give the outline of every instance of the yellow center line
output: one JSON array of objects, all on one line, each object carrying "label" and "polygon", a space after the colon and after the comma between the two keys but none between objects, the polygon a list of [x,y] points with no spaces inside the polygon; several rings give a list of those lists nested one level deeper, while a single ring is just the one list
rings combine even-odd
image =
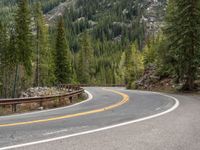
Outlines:
[{"label": "yellow center line", "polygon": [[128,102],[129,100],[129,96],[125,94],[114,90],[106,89],[104,90],[110,91],[119,95],[123,97],[123,99],[119,102],[113,105],[112,105],[102,108],[88,111],[79,113],[66,115],[62,116],[55,117],[53,118],[49,118],[45,119],[35,120],[23,122],[12,123],[4,124],[0,124],[0,127],[10,127],[14,126],[25,125],[37,123],[41,123],[53,121],[64,119],[72,118],[77,117],[93,114],[102,112],[113,109],[122,105]]}]

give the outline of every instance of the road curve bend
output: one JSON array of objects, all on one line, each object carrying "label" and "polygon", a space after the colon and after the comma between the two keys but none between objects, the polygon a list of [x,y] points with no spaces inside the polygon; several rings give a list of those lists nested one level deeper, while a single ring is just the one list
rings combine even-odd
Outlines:
[{"label": "road curve bend", "polygon": [[[67,149],[71,150],[79,149],[83,149],[87,150],[91,149],[102,149],[102,144],[107,150],[122,149],[137,149],[137,147],[133,148],[137,139],[139,142],[144,142],[144,149],[146,150],[145,145],[145,138],[139,137],[145,134],[151,134],[153,130],[159,130],[159,128],[155,128],[157,124],[154,127],[154,121],[157,120],[162,119],[174,113],[179,105],[179,101],[173,97],[158,93],[139,91],[130,91],[123,88],[111,88],[92,87],[88,88],[84,88],[93,96],[90,96],[91,100],[86,101],[78,105],[51,110],[4,117],[0,117],[0,150],[13,149],[50,149],[54,150],[59,149]],[[153,122],[145,127],[150,129],[149,130],[141,129],[144,124],[148,124],[148,122]],[[171,123],[170,121],[166,123],[163,121],[162,127]],[[145,120],[148,121],[141,122]],[[141,150],[143,149],[138,147]]]}]

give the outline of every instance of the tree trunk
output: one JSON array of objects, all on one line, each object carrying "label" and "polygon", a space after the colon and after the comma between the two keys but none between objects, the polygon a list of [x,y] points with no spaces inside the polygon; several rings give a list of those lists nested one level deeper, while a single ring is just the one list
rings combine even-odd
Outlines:
[{"label": "tree trunk", "polygon": [[19,65],[16,65],[15,76],[15,78],[13,88],[13,93],[12,97],[15,98],[16,94],[16,87],[18,79]]},{"label": "tree trunk", "polygon": [[194,78],[192,76],[188,76],[190,77],[187,77],[186,81],[183,87],[183,90],[187,91],[191,91],[195,89]]}]

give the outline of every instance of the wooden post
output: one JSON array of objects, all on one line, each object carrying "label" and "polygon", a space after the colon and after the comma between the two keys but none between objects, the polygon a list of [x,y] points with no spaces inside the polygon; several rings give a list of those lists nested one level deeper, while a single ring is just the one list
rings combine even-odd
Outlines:
[{"label": "wooden post", "polygon": [[68,87],[68,92],[70,92],[70,86],[68,84],[67,89]]},{"label": "wooden post", "polygon": [[15,112],[13,113],[17,112],[17,104],[12,104],[12,112]]},{"label": "wooden post", "polygon": [[39,104],[41,108],[42,106],[43,108],[43,102],[41,100]]},{"label": "wooden post", "polygon": [[69,97],[70,103],[73,103],[73,97]]}]

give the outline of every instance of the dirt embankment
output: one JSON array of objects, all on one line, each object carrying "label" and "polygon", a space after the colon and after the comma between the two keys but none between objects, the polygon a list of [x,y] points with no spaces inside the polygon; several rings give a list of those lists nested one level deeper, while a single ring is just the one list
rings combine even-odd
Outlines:
[{"label": "dirt embankment", "polygon": [[136,82],[136,88],[139,89],[144,90],[148,90],[165,91],[174,91],[175,89],[175,84],[173,83],[173,79],[168,77],[164,78],[160,77],[162,76],[157,75],[157,69],[155,65],[149,65],[145,70],[143,76],[137,81]]},{"label": "dirt embankment", "polygon": [[[178,84],[175,83],[173,78],[171,77],[163,77],[158,75],[157,69],[155,65],[149,65],[145,70],[143,75],[140,79],[136,81],[136,88],[142,90],[158,91],[165,92],[181,92],[182,90],[183,84],[182,83]],[[198,88],[194,91],[189,92],[189,93],[193,93],[197,94],[200,93],[200,85],[200,81],[196,81],[195,83],[199,88]]]}]

